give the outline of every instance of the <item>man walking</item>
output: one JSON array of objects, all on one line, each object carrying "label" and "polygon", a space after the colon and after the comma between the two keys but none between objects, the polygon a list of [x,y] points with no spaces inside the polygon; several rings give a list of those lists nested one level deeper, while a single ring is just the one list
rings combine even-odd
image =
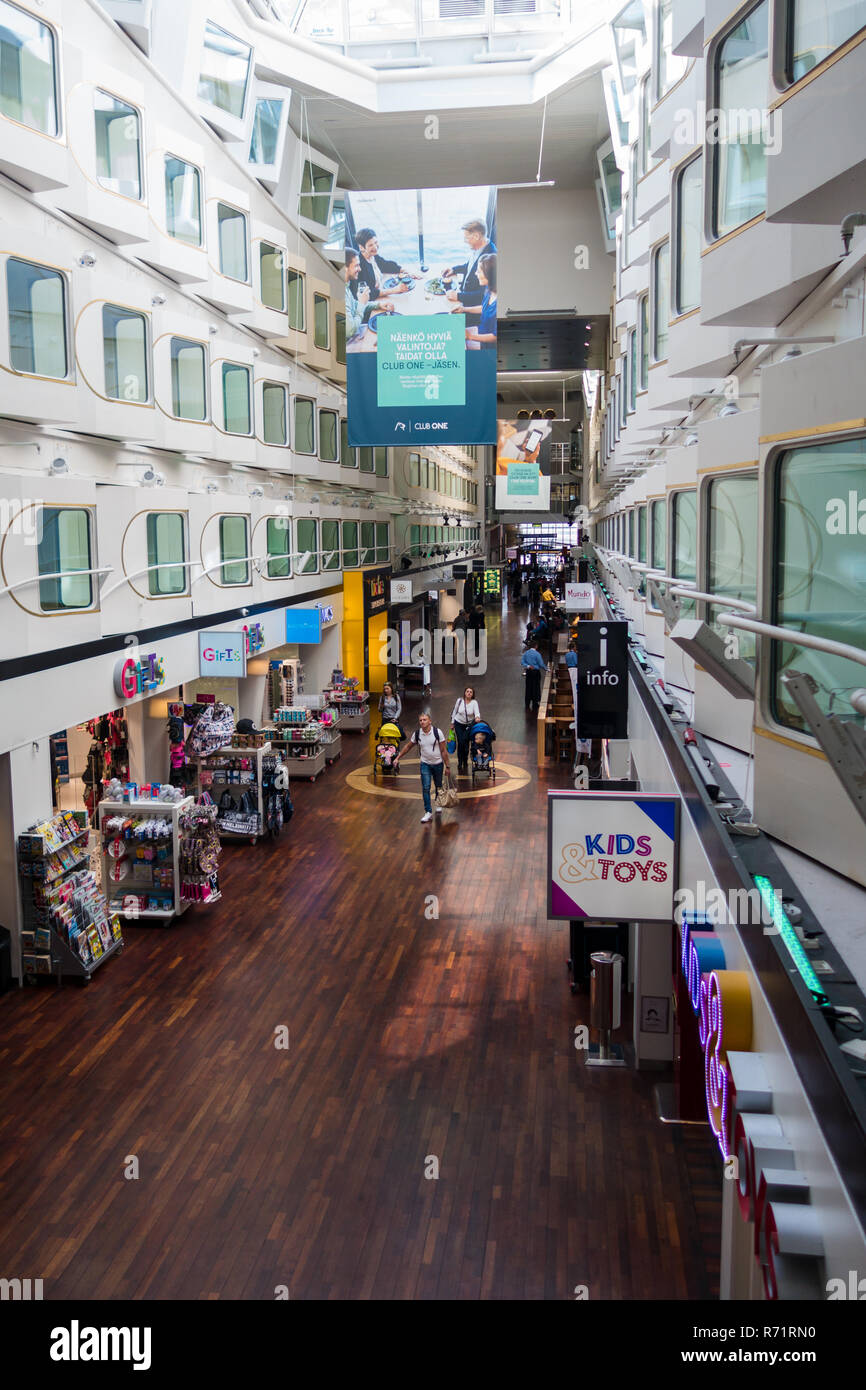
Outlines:
[{"label": "man walking", "polygon": [[525,671],[525,710],[531,714],[533,707],[537,713],[540,704],[541,684],[541,673],[547,670],[546,664],[538,648],[538,642],[534,640],[521,657],[521,665]]},{"label": "man walking", "polygon": [[[444,733],[434,726],[429,714],[425,713],[419,716],[419,726],[412,735],[409,742],[403,746],[394,761],[395,768],[412,743],[419,748],[422,791],[425,812],[421,819],[422,823],[429,823],[432,818],[432,809],[430,792],[431,782],[435,785],[437,792],[442,788],[444,770],[450,772],[450,763]],[[436,814],[442,814],[442,806],[436,805]]]}]

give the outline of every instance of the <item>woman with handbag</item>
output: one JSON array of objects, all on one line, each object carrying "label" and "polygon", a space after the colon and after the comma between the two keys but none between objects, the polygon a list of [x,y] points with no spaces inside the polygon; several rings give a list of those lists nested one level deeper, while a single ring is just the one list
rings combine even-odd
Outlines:
[{"label": "woman with handbag", "polygon": [[443,772],[450,772],[450,763],[444,734],[441,729],[434,726],[429,714],[425,713],[419,716],[419,724],[408,743],[403,745],[395,760],[395,767],[411,744],[415,744],[419,749],[422,792],[425,812],[421,819],[422,823],[428,823],[432,818],[432,809],[430,792],[431,782],[436,786],[437,796],[436,814],[441,814],[443,807],[437,801],[443,785]]},{"label": "woman with handbag", "polygon": [[481,718],[479,707],[473,686],[467,686],[455,703],[451,716],[451,723],[455,733],[458,757],[458,775],[468,773],[469,740],[469,730],[472,724]]}]

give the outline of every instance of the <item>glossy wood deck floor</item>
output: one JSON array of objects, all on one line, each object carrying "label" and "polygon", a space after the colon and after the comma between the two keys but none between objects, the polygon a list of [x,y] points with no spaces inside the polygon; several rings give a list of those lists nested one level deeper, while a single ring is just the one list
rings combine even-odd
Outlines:
[{"label": "glossy wood deck floor", "polygon": [[[294,1299],[573,1299],[578,1285],[593,1299],[697,1299],[717,1296],[721,1182],[707,1130],[663,1126],[656,1120],[651,1076],[587,1071],[573,1045],[574,1025],[588,1019],[588,1000],[568,991],[566,924],[547,924],[545,905],[545,790],[569,778],[539,777],[534,765],[535,729],[524,713],[519,660],[524,616],[489,614],[489,670],[475,681],[483,714],[496,729],[498,757],[532,772],[528,785],[510,794],[472,801],[423,826],[417,772],[408,768],[401,787],[419,791],[418,801],[374,797],[345,787],[345,774],[370,759],[367,738],[344,736],[344,757],[314,783],[295,783],[296,815],[278,843],[225,849],[222,902],[211,910],[191,909],[173,929],[129,928],[127,949],[85,987],[39,984],[0,998],[0,1275],[43,1279],[46,1299],[271,1299],[282,1284]],[[445,727],[461,675],[438,668],[431,708]],[[290,1032],[288,1051],[273,1045],[281,1024]],[[424,915],[429,894],[439,898],[439,919]],[[138,1180],[123,1176],[132,1155],[138,1159]]]}]

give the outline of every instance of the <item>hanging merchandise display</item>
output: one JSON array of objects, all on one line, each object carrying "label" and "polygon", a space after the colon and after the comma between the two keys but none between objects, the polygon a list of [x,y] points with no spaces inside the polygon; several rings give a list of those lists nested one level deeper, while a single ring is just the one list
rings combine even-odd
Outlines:
[{"label": "hanging merchandise display", "polygon": [[177,702],[171,702],[168,707],[168,718],[167,731],[169,743],[169,779],[171,784],[186,791],[194,779],[194,773],[187,760],[185,742],[184,704]]},{"label": "hanging merchandise display", "polygon": [[89,830],[65,810],[18,837],[18,864],[23,906],[22,963],[26,975],[51,974],[89,978],[98,965],[123,946],[119,919],[109,912],[106,899],[89,864]]},{"label": "hanging merchandise display", "polygon": [[179,820],[180,843],[179,848],[179,864],[181,884],[181,898],[186,901],[211,904],[219,901],[221,895],[218,884],[218,863],[221,847],[216,825],[217,809],[206,792],[197,804],[184,811]]},{"label": "hanging merchandise display", "polygon": [[122,782],[129,779],[129,768],[128,726],[124,711],[119,709],[89,721],[85,726],[93,741],[88,754],[86,769],[83,775],[85,805],[93,819],[96,815],[96,810],[104,794],[104,785],[110,778],[119,778]]},{"label": "hanging merchandise display", "polygon": [[262,761],[262,783],[264,830],[273,838],[277,837],[285,824],[291,819],[294,809],[287,783],[285,764],[275,755],[266,755]]},{"label": "hanging merchandise display", "polygon": [[224,747],[230,743],[235,730],[235,720],[232,708],[218,700],[213,703],[206,705],[196,717],[187,740],[187,753],[197,755],[206,754]]}]

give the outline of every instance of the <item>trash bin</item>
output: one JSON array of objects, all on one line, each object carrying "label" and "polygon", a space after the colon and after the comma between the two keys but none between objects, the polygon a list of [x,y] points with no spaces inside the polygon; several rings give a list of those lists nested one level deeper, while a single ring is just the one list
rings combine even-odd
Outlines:
[{"label": "trash bin", "polygon": [[623,956],[615,952],[599,951],[591,954],[590,1025],[599,1034],[599,1056],[603,1059],[610,1057],[610,1036],[612,1031],[621,1025],[621,987]]}]

